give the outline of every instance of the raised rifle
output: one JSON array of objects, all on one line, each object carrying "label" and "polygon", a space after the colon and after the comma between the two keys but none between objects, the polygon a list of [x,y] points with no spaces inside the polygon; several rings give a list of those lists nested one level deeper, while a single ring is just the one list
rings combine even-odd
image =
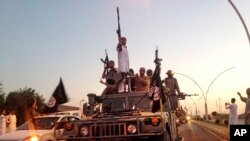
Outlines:
[{"label": "raised rifle", "polygon": [[156,66],[160,66],[161,64],[162,58],[161,60],[158,56],[158,45],[155,52],[155,57],[154,64],[155,62]]},{"label": "raised rifle", "polygon": [[109,61],[109,60],[106,48],[105,51],[105,56],[106,54],[105,59],[100,58],[102,59],[99,59],[104,63],[104,67],[105,69],[107,65]]},{"label": "raised rifle", "polygon": [[161,70],[161,64],[162,58],[161,60],[158,56],[158,46],[155,52],[155,58],[154,62],[156,65],[155,69],[152,76],[150,84],[150,89],[149,94],[148,94],[150,99],[153,100],[152,109],[152,111],[153,113],[158,111],[159,109],[162,113],[162,104],[166,102],[167,100],[165,95],[164,94],[163,86],[162,86],[160,74]]},{"label": "raised rifle", "polygon": [[121,34],[120,23],[120,18],[119,11],[119,7],[117,7],[117,17],[118,25],[118,29],[116,31],[118,36],[118,40],[119,42],[121,38]]},{"label": "raised rifle", "polygon": [[105,55],[106,55],[105,59],[102,59],[101,57],[101,61],[102,61],[104,65],[104,69],[102,74],[102,78],[104,78],[105,74],[107,73],[108,67],[109,58],[108,55],[106,48],[105,51]]}]

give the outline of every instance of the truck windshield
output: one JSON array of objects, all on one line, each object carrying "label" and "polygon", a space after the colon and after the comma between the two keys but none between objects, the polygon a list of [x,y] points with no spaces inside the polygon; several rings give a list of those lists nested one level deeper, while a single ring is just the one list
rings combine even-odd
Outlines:
[{"label": "truck windshield", "polygon": [[145,111],[151,111],[151,102],[147,95],[129,95],[131,96],[117,97],[110,97],[104,100],[102,104],[102,110],[105,112],[111,112],[129,110],[136,110],[134,109]]},{"label": "truck windshield", "polygon": [[114,98],[109,98],[104,100],[102,104],[103,111],[107,112],[110,111],[121,111],[126,109],[125,104],[125,98],[123,97],[118,97]]},{"label": "truck windshield", "polygon": [[132,96],[128,97],[128,107],[131,109],[136,109],[144,111],[151,111],[151,101],[148,97],[147,95],[143,96],[139,95],[141,96]]}]

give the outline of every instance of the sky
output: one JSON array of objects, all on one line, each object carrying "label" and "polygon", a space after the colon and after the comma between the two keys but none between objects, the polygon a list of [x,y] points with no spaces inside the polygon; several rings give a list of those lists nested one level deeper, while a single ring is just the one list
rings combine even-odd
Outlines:
[{"label": "sky", "polygon": [[[82,99],[87,100],[87,93],[93,93],[100,95],[105,86],[99,83],[104,68],[100,58],[105,58],[105,50],[107,50],[109,58],[117,62],[116,46],[118,41],[116,32],[117,26],[117,20],[116,7],[119,7],[120,14],[121,34],[127,38],[127,43],[131,68],[138,74],[140,66],[150,70],[155,68],[154,60],[156,47],[158,46],[159,56],[162,60],[162,68],[161,75],[162,79],[166,77],[165,72],[170,69],[174,71],[182,92],[189,94],[199,94],[199,96],[188,97],[180,103],[194,112],[196,106],[199,114],[204,114],[204,98],[202,93],[207,96],[208,112],[219,111],[228,113],[223,104],[235,96],[239,114],[244,112],[245,104],[241,102],[236,92],[241,92],[243,96],[247,96],[245,92],[250,85],[250,79],[249,74],[250,70],[249,61],[250,46],[242,23],[234,10],[227,0],[102,0],[42,0],[0,0],[0,80],[3,85],[3,91],[6,93],[27,87],[34,89],[48,101],[59,82],[61,76],[70,101],[65,105],[79,106]],[[240,12],[248,28],[250,28],[250,0],[232,0]]]}]

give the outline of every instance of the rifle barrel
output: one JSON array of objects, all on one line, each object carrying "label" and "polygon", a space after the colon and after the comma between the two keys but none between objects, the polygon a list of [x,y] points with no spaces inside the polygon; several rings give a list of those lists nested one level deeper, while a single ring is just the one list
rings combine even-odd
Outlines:
[{"label": "rifle barrel", "polygon": [[118,6],[117,9],[117,13],[118,27],[117,31],[118,37],[118,42],[120,40],[121,36],[120,22],[119,8]]},{"label": "rifle barrel", "polygon": [[117,7],[117,14],[118,22],[120,20],[119,11],[119,7]]}]

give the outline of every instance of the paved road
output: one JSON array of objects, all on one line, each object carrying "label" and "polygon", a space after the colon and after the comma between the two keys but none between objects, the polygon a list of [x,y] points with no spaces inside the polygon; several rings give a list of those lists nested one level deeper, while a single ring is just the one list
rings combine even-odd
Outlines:
[{"label": "paved road", "polygon": [[182,124],[179,128],[179,130],[180,136],[184,137],[184,141],[225,141],[225,139],[223,139],[217,135],[212,132],[208,130],[202,126],[194,122],[190,121],[188,123],[184,124]]}]

